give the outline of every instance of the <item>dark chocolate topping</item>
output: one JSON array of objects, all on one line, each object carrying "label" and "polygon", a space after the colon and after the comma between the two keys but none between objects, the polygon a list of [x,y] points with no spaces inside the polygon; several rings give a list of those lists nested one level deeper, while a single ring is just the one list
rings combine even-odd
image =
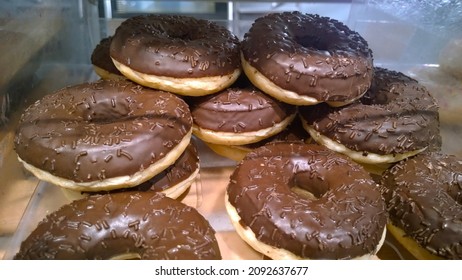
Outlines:
[{"label": "dark chocolate topping", "polygon": [[317,131],[329,138],[344,145],[353,151],[362,151],[366,154],[369,152],[383,155],[388,154],[400,154],[425,148],[429,146],[431,150],[438,150],[441,146],[441,137],[439,131],[439,123],[438,106],[436,100],[422,85],[401,73],[381,68],[375,68],[375,73],[371,88],[359,101],[341,108],[332,108],[324,104],[309,106],[299,107],[300,115]]},{"label": "dark chocolate topping", "polygon": [[[285,143],[279,142],[268,144],[249,153],[239,164],[231,176],[228,188],[229,201],[236,209],[241,219],[241,224],[250,228],[260,241],[278,248],[283,248],[303,258],[318,259],[348,259],[374,253],[381,239],[387,219],[385,204],[377,185],[363,168],[345,156],[333,152],[321,146],[297,143]],[[315,198],[306,197],[293,191],[295,185],[314,194]]]},{"label": "dark chocolate topping", "polygon": [[178,145],[191,132],[192,120],[188,105],[180,98],[170,93],[156,90],[148,89],[128,81],[112,81],[100,80],[100,81],[67,87],[44,97],[25,110],[16,133],[15,148],[18,156],[26,162],[53,175],[79,182],[91,182],[119,176],[130,175],[145,169],[158,161]]},{"label": "dark chocolate topping", "polygon": [[91,55],[91,63],[96,66],[113,74],[119,75],[123,76],[120,72],[116,67],[113,62],[110,56],[109,50],[112,37],[106,37],[108,38],[103,38],[97,46],[96,46]]},{"label": "dark chocolate topping", "polygon": [[391,223],[402,229],[408,237],[412,238],[419,244],[433,254],[448,259],[462,259],[462,159],[452,155],[447,155],[437,152],[429,153],[425,152],[397,163],[383,174],[382,183],[390,217]]},{"label": "dark chocolate topping", "polygon": [[133,188],[139,191],[161,191],[165,190],[182,182],[191,176],[195,171],[199,169],[199,159],[197,150],[192,141],[183,153],[174,164],[169,167],[157,175],[145,182]]},{"label": "dark chocolate topping", "polygon": [[125,192],[121,193],[90,196],[63,206],[58,210],[48,215],[23,242],[14,259],[52,259],[56,260],[73,259],[109,259],[125,254],[132,253],[143,259],[221,259],[220,251],[215,236],[215,232],[205,218],[198,213],[195,209],[175,200],[158,193],[148,192]]},{"label": "dark chocolate topping", "polygon": [[251,132],[272,127],[292,115],[296,113],[296,107],[279,101],[264,93],[250,84],[246,86],[235,84],[231,87],[217,93],[193,99],[190,99],[191,111],[194,123],[199,127],[215,131],[239,133],[244,132]]},{"label": "dark chocolate topping", "polygon": [[296,12],[284,12],[282,13],[272,13],[257,19],[253,24],[241,43],[242,54],[247,62],[275,84],[284,89],[292,91],[300,95],[309,96],[321,101],[350,101],[362,95],[369,88],[373,73],[373,64],[372,53],[366,41],[357,33],[351,30],[342,23],[330,18]]},{"label": "dark chocolate topping", "polygon": [[190,78],[227,75],[240,68],[239,49],[239,39],[225,28],[209,21],[186,16],[174,15],[142,15],[130,18],[123,22],[116,30],[110,48],[111,57],[121,63],[139,72],[161,76],[183,78]]},{"label": "dark chocolate topping", "polygon": [[187,179],[196,171],[200,168],[199,163],[198,151],[192,141],[190,143],[186,149],[178,159],[170,166],[150,179],[134,187],[116,189],[114,190],[93,192],[87,191],[81,192],[88,194],[100,194],[130,191],[149,191],[160,192],[168,189],[182,182]]}]

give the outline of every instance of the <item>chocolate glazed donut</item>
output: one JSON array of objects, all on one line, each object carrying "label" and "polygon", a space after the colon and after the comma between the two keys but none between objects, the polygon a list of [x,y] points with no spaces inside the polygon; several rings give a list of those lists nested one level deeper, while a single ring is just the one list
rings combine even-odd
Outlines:
[{"label": "chocolate glazed donut", "polygon": [[175,162],[190,142],[192,131],[192,118],[188,106],[183,100],[171,93],[148,89],[128,81],[101,80],[96,82],[77,85],[68,87],[46,96],[25,110],[15,135],[15,148],[19,158],[29,170],[33,172],[39,179],[67,188],[84,191],[96,191],[135,186],[154,176]]},{"label": "chocolate glazed donut", "polygon": [[426,149],[433,150],[439,150],[441,146],[441,137],[439,131],[439,124],[438,105],[436,101],[426,88],[414,80],[401,73],[381,68],[376,68],[371,88],[361,99],[354,103],[340,108],[332,108],[324,104],[299,107],[299,112],[304,122],[305,127],[314,140],[338,152],[346,154],[358,162],[373,164],[384,163],[393,163],[418,153]]},{"label": "chocolate glazed donut", "polygon": [[91,55],[91,62],[97,75],[104,79],[123,79],[125,78],[115,66],[110,56],[109,50],[112,38],[111,36],[102,39],[97,45],[93,51]]},{"label": "chocolate glazed donut", "polygon": [[48,215],[22,243],[19,251],[13,259],[47,259],[51,260],[80,259],[182,259],[200,260],[205,259],[222,259],[214,230],[203,216],[198,213],[195,209],[175,200],[158,193],[148,192],[124,192],[120,193],[90,196],[65,205],[58,210]]},{"label": "chocolate glazed donut", "polygon": [[209,21],[186,16],[172,15],[140,15],[126,20],[116,29],[110,48],[110,54],[116,66],[124,75],[138,83],[147,86],[180,94],[196,96],[209,94],[225,88],[233,83],[238,77],[240,73],[239,46],[239,39],[225,28]]},{"label": "chocolate glazed donut", "polygon": [[326,101],[333,106],[345,105],[361,97],[369,88],[373,74],[373,62],[372,53],[366,41],[358,34],[340,22],[330,18],[296,12],[270,13],[256,20],[241,42],[241,61],[244,71],[253,83],[267,93],[287,103],[298,105],[311,105]]},{"label": "chocolate glazed donut", "polygon": [[[438,257],[448,259],[462,259],[462,160],[456,156],[443,154],[439,152],[429,153],[425,152],[402,161],[398,163],[384,173],[382,178],[383,192],[387,203],[391,226],[396,227],[402,231],[401,236],[397,236],[398,241],[407,236],[419,245],[414,247],[404,245],[417,258],[433,258]],[[434,256],[427,256],[417,249],[419,247]]]},{"label": "chocolate glazed donut", "polygon": [[194,99],[194,101],[190,101],[191,112],[193,119],[193,134],[208,143],[228,145],[239,145],[253,143],[257,142],[274,135],[280,132],[289,125],[296,115],[296,107],[279,101],[262,92],[248,82],[246,86],[237,85],[226,89],[217,93]]},{"label": "chocolate glazed donut", "polygon": [[[345,156],[338,154],[318,145],[297,143],[285,143],[279,142],[268,144],[249,153],[239,164],[231,176],[227,191],[226,206],[234,225],[241,237],[257,250],[274,259],[298,258],[311,259],[347,259],[369,257],[377,252],[381,246],[385,235],[385,226],[387,219],[385,204],[377,185],[363,168]],[[261,242],[268,246],[254,245]]]}]

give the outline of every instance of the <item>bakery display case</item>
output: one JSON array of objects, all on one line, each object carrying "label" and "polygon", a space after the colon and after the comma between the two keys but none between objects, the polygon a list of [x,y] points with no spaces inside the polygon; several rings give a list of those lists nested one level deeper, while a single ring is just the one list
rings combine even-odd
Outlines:
[{"label": "bakery display case", "polygon": [[[317,14],[339,20],[363,36],[373,52],[375,65],[401,72],[417,80],[433,94],[440,106],[440,128],[443,152],[462,157],[460,138],[462,134],[462,69],[462,4],[458,1],[339,0],[335,1],[266,1],[260,0],[212,1],[190,0],[181,1],[115,0],[8,0],[0,2],[0,63],[4,65],[0,78],[0,209],[0,259],[12,259],[19,248],[20,244],[45,216],[74,198],[61,189],[46,182],[40,181],[22,167],[14,150],[14,135],[19,119],[25,108],[45,95],[67,86],[100,79],[92,67],[90,57],[95,47],[102,39],[114,34],[116,28],[127,18],[142,14],[181,14],[214,21],[232,31],[241,40],[256,18],[271,12],[294,11]],[[223,259],[265,259],[265,256],[255,251],[238,236],[228,217],[224,203],[225,192],[230,176],[236,165],[235,161],[218,155],[200,140],[192,137],[199,151],[200,172],[186,194],[180,197],[181,201],[196,208],[210,223],[216,231]],[[392,237],[388,237],[378,255],[379,259],[413,259]]]}]

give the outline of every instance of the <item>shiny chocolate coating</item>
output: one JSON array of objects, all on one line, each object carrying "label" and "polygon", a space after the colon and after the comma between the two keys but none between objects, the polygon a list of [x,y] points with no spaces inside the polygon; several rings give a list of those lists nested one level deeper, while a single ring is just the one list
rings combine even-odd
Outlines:
[{"label": "shiny chocolate coating", "polygon": [[193,208],[159,193],[149,192],[123,192],[119,193],[89,196],[65,205],[48,215],[40,222],[35,230],[22,242],[19,252],[15,255],[14,259],[40,259],[59,260],[72,259],[76,260],[95,259],[111,259],[126,256],[143,259],[180,259],[184,260],[209,259],[222,259],[214,230],[203,216]]},{"label": "shiny chocolate coating", "polygon": [[355,103],[339,108],[332,108],[324,104],[309,106],[299,107],[299,113],[305,121],[321,134],[355,151],[362,151],[366,156],[369,152],[382,155],[395,154],[400,154],[429,147],[430,150],[438,150],[441,146],[441,137],[439,131],[439,124],[438,105],[435,99],[425,88],[416,81],[401,73],[377,67],[371,87],[366,94]]},{"label": "shiny chocolate coating", "polygon": [[213,22],[182,15],[155,15],[151,14],[132,17],[124,21],[115,31],[110,48],[110,56],[117,61],[138,72],[160,76],[183,78],[191,78],[215,76],[220,76],[230,74],[240,67],[239,50],[239,39],[225,28]]},{"label": "shiny chocolate coating", "polygon": [[373,73],[373,57],[367,43],[358,33],[351,30],[341,22],[325,17],[297,12],[283,12],[281,13],[272,13],[255,20],[249,31],[244,36],[241,46],[242,53],[245,60],[273,83],[284,89],[292,91],[300,95],[314,98],[320,101],[351,101],[364,94],[370,85]]},{"label": "shiny chocolate coating", "polygon": [[[381,240],[387,220],[385,202],[382,197],[378,186],[361,166],[351,161],[348,157],[338,154],[318,145],[297,142],[289,143],[278,142],[265,145],[251,152],[240,162],[231,176],[227,190],[230,204],[234,206],[241,219],[240,224],[252,230],[258,240],[269,245],[287,250],[302,258],[319,259],[348,259],[374,253]],[[293,190],[294,186],[312,193],[314,197],[304,196]]]},{"label": "shiny chocolate coating", "polygon": [[425,152],[401,161],[385,172],[382,177],[383,192],[386,200],[389,214],[392,224],[402,229],[408,237],[412,238],[421,246],[433,254],[448,259],[462,259],[462,159],[452,155],[447,155],[440,152]]},{"label": "shiny chocolate coating", "polygon": [[161,159],[189,135],[192,127],[192,118],[188,106],[183,100],[171,93],[146,88],[128,81],[120,81],[101,80],[94,82],[81,84],[67,87],[45,96],[26,109],[21,118],[15,137],[15,149],[19,157],[26,162],[55,176],[79,182],[92,182],[120,176],[130,175],[145,169]]},{"label": "shiny chocolate coating", "polygon": [[190,177],[195,171],[199,169],[199,159],[198,152],[192,141],[186,149],[178,159],[173,164],[163,171],[152,178],[141,184],[133,188],[134,190],[145,191],[154,191],[159,192],[165,190],[182,182]]},{"label": "shiny chocolate coating", "polygon": [[111,36],[109,37],[103,38],[97,45],[93,51],[91,55],[91,63],[96,66],[113,74],[123,76],[120,72],[116,67],[113,62],[110,56],[109,49],[112,38]]},{"label": "shiny chocolate coating", "polygon": [[170,166],[158,174],[144,182],[136,186],[127,188],[122,188],[108,191],[86,192],[81,192],[88,194],[100,194],[130,191],[148,191],[161,192],[170,188],[182,182],[190,177],[194,172],[200,168],[199,158],[197,149],[191,141],[188,146],[178,159]]},{"label": "shiny chocolate coating", "polygon": [[239,78],[237,82],[230,87],[220,92],[214,94],[187,100],[191,107],[191,112],[194,124],[199,127],[219,132],[230,132],[235,133],[248,132],[252,132],[272,127],[296,113],[296,107],[279,101],[261,91],[244,78]]}]

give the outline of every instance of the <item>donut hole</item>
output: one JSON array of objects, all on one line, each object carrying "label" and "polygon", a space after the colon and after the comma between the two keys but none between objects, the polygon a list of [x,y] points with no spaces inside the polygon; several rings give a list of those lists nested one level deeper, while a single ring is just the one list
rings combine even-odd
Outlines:
[{"label": "donut hole", "polygon": [[329,187],[327,183],[323,180],[317,177],[313,177],[313,176],[308,170],[303,172],[299,172],[294,175],[293,179],[293,183],[291,186],[291,191],[300,196],[306,199],[311,200],[318,199],[328,191]]},{"label": "donut hole", "polygon": [[189,41],[193,41],[198,39],[202,39],[201,38],[200,36],[199,38],[197,32],[192,32],[192,30],[182,30],[184,31],[179,30],[178,31],[174,31],[169,34],[167,34],[170,38],[184,41],[188,42]]},{"label": "donut hole", "polygon": [[295,36],[294,39],[296,43],[306,48],[313,49],[317,51],[328,51],[328,46],[326,42],[322,37],[314,35],[305,35],[301,36]]}]

